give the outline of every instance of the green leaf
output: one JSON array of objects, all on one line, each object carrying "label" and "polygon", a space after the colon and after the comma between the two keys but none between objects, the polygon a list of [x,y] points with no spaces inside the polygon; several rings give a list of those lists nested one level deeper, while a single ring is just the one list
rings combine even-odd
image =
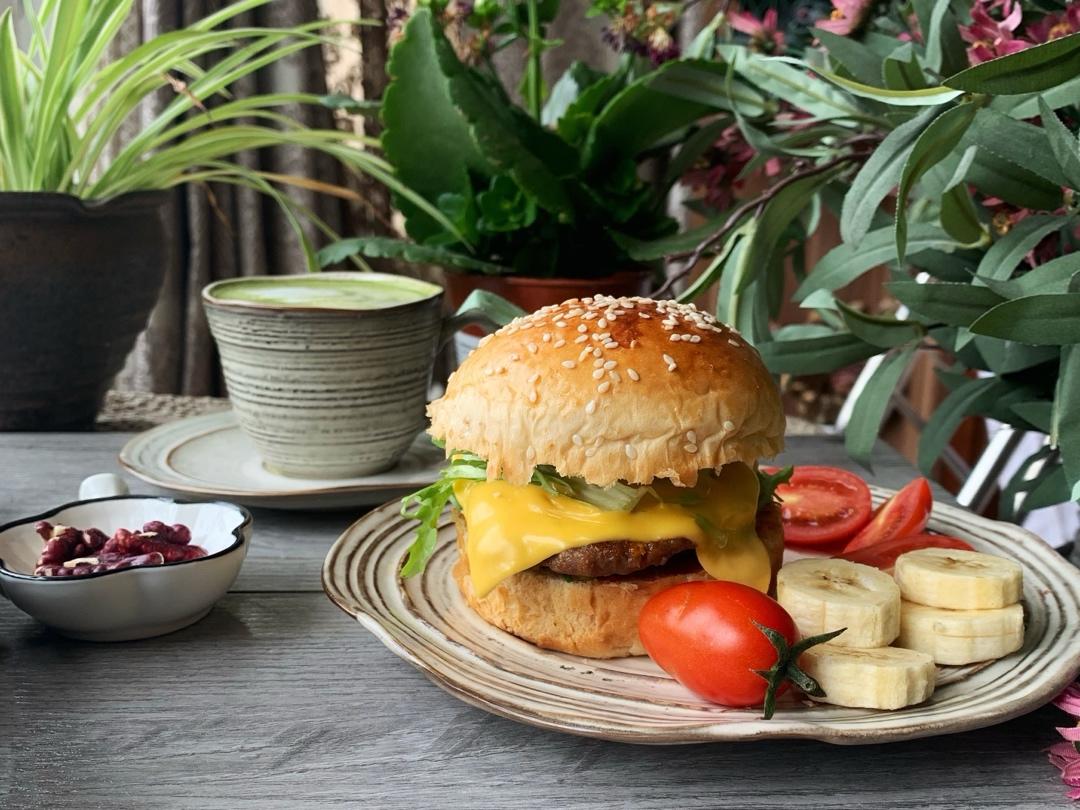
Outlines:
[{"label": "green leaf", "polygon": [[966,244],[977,244],[988,238],[987,230],[980,219],[976,207],[966,186],[958,185],[949,189],[941,199],[940,219],[942,227],[947,233],[959,242]]},{"label": "green leaf", "polygon": [[[907,198],[914,184],[932,167],[948,156],[959,142],[975,117],[977,107],[972,104],[961,104],[946,111],[930,122],[918,135],[904,162],[899,179],[895,219],[895,227],[898,261],[902,266],[905,258],[907,234]],[[961,240],[965,242],[974,242],[982,232],[976,220],[975,237]],[[946,218],[943,212],[942,221],[946,231],[955,236],[955,231],[944,225]],[[966,190],[961,189],[961,193],[966,197]],[[895,130],[893,134],[900,131],[902,127]],[[955,224],[950,217],[950,224]],[[919,119],[913,119],[912,124]]]},{"label": "green leaf", "polygon": [[746,225],[732,233],[706,267],[678,298],[679,302],[688,302],[693,301],[719,280],[729,266],[734,264],[738,257],[735,253],[736,247],[740,245],[746,233]]},{"label": "green leaf", "polygon": [[722,45],[716,50],[731,64],[735,71],[756,87],[785,101],[821,120],[843,119],[858,120],[865,118],[866,114],[850,96],[837,90],[828,83],[806,73],[805,66],[797,62],[793,64],[782,57],[766,57],[752,52],[742,46]]},{"label": "green leaf", "polygon": [[1001,303],[1003,299],[987,287],[944,282],[923,284],[913,281],[898,281],[885,284],[886,288],[915,314],[931,320],[954,326],[969,326],[989,309]]},{"label": "green leaf", "polygon": [[1032,511],[1080,498],[1080,493],[1071,492],[1067,471],[1063,464],[1050,464],[1043,468],[1033,481],[1034,484],[1023,504],[1023,511],[1025,515]]},{"label": "green leaf", "polygon": [[781,326],[774,334],[774,340],[779,341],[791,341],[832,335],[836,332],[828,325],[821,323],[798,323]]},{"label": "green leaf", "polygon": [[1013,96],[998,96],[992,100],[990,106],[1018,119],[1030,119],[1040,114],[1039,101],[1043,101],[1053,110],[1080,104],[1080,75],[1068,81],[1044,92]]},{"label": "green leaf", "polygon": [[1061,217],[1049,215],[1028,216],[1011,228],[1009,232],[995,242],[988,250],[978,266],[977,274],[981,279],[1008,280],[1022,260],[1048,235],[1064,227],[1068,222]]},{"label": "green leaf", "polygon": [[969,325],[974,333],[1035,345],[1048,345],[1053,346],[1080,343],[1080,292],[1061,293],[1033,295],[1006,301],[994,307]]},{"label": "green leaf", "polygon": [[[391,50],[387,70],[390,81],[383,98],[382,117],[385,128],[381,137],[382,146],[398,177],[408,186],[434,204],[443,193],[469,193],[469,171],[488,177],[493,171],[478,149],[469,128],[468,121],[451,96],[449,76],[451,65],[458,62],[428,8],[419,8],[406,24],[402,38]],[[398,200],[397,205],[405,215],[408,234],[421,241],[444,230],[438,224],[409,203]]]},{"label": "green leaf", "polygon": [[716,111],[736,109],[753,116],[760,115],[764,110],[764,100],[757,91],[740,82],[728,86],[725,80],[728,69],[727,65],[699,60],[673,60],[646,74],[623,89],[596,116],[588,140],[598,144],[590,148],[586,163],[587,168],[593,168],[611,160],[612,155],[633,157],[675,132]]},{"label": "green leaf", "polygon": [[319,250],[317,256],[320,265],[324,267],[335,264],[357,254],[372,258],[387,258],[400,259],[414,263],[481,272],[489,274],[502,274],[510,272],[507,267],[473,258],[444,247],[421,245],[405,240],[386,237],[358,237],[338,241]]},{"label": "green leaf", "polygon": [[478,313],[485,319],[499,326],[506,325],[516,318],[526,314],[525,310],[502,297],[487,290],[476,288],[468,295],[454,314],[459,318],[473,316]]},{"label": "green leaf", "polygon": [[627,77],[627,70],[621,68],[614,73],[605,76],[583,89],[557,121],[557,132],[566,142],[579,147],[586,140],[597,114],[625,85]]},{"label": "green leaf", "polygon": [[1074,189],[1080,189],[1080,143],[1075,135],[1068,130],[1044,99],[1039,97],[1041,121],[1055,158],[1068,185]]},{"label": "green leaf", "polygon": [[787,373],[797,375],[828,373],[860,361],[879,353],[880,349],[845,332],[826,336],[792,340],[765,342],[757,347],[767,367],[774,373]]},{"label": "green leaf", "polygon": [[894,348],[921,339],[927,332],[919,322],[898,319],[894,317],[868,314],[856,309],[837,299],[836,304],[848,328],[857,338],[882,349]]},{"label": "green leaf", "polygon": [[1062,350],[1051,421],[1051,443],[1057,447],[1060,453],[1070,493],[1069,500],[1080,501],[1080,347],[1071,344]]},{"label": "green leaf", "polygon": [[1004,297],[1010,299],[1045,293],[1058,293],[1069,292],[1070,280],[1080,272],[1080,251],[1076,251],[1048,261],[1012,279],[1003,281],[982,277],[983,283]]},{"label": "green leaf", "polygon": [[1019,121],[993,109],[985,108],[979,110],[974,122],[967,132],[964,140],[965,146],[977,145],[980,149],[1032,172],[1055,186],[1070,185],[1055,157],[1048,135],[1048,130],[1023,121]]},{"label": "green leaf", "polygon": [[951,439],[963,418],[986,408],[1009,387],[1006,382],[996,378],[978,378],[969,380],[955,389],[939,404],[922,430],[918,447],[918,466],[925,475],[930,475],[933,465]]},{"label": "green leaf", "polygon": [[[921,30],[924,34],[926,64],[929,69],[937,74],[949,75],[965,68],[968,64],[965,51],[965,45],[958,31],[956,18],[950,7],[950,0],[916,0],[915,5],[920,22]],[[925,7],[932,3],[932,7],[928,12]]]},{"label": "green leaf", "polygon": [[343,111],[351,114],[366,115],[377,115],[381,109],[381,101],[375,100],[356,99],[344,93],[334,93],[321,96],[318,100],[322,105],[330,109]]},{"label": "green leaf", "polygon": [[957,250],[951,253],[944,252],[939,250],[926,250],[908,256],[908,261],[913,267],[926,272],[938,280],[956,282],[969,283],[975,272],[977,259],[981,258],[982,253],[975,253],[974,259],[966,255],[965,251]]},{"label": "green leaf", "polygon": [[[1060,465],[1050,458],[1054,454],[1049,444],[1045,444],[1023,460],[1008,482],[1002,489],[999,500],[998,519],[1011,522],[1020,522],[1030,511],[1023,503],[1018,510],[1016,500],[1022,494],[1029,495],[1032,490],[1039,486],[1042,479],[1059,472],[1062,485],[1064,485],[1064,475]],[[1041,464],[1041,468],[1037,476],[1030,476],[1030,472],[1036,464]]]},{"label": "green leaf", "polygon": [[874,151],[855,177],[844,199],[840,222],[841,237],[845,243],[858,244],[869,231],[874,213],[900,180],[907,162],[920,136],[941,111],[932,108],[923,111],[916,117],[893,130]]},{"label": "green leaf", "polygon": [[694,250],[702,242],[724,225],[729,216],[725,213],[690,229],[653,240],[642,240],[626,234],[614,231],[610,232],[613,239],[626,253],[633,261],[646,262],[664,258],[668,256]]},{"label": "green leaf", "polygon": [[1047,434],[1051,433],[1052,401],[1034,400],[1016,403],[1012,406],[1012,410],[1026,422],[1038,430]]},{"label": "green leaf", "polygon": [[1080,34],[1071,34],[1025,50],[973,66],[950,77],[944,81],[945,86],[968,92],[997,96],[1037,92],[1050,89],[1080,75]]},{"label": "green leaf", "polygon": [[972,337],[974,346],[984,360],[987,368],[999,375],[1018,372],[1057,358],[1060,349],[1050,346],[1032,346],[1012,341],[976,335]]},{"label": "green leaf", "polygon": [[[894,226],[889,226],[871,231],[858,245],[841,244],[825,254],[795,292],[793,300],[800,302],[816,289],[835,290],[846,285],[874,267],[887,263],[895,258],[895,241]],[[911,227],[908,236],[908,251],[913,254],[930,249],[948,252],[957,247],[957,243],[936,225],[919,223]]]},{"label": "green leaf", "polygon": [[909,91],[926,89],[928,85],[921,66],[910,41],[899,46],[883,63],[882,70],[882,78],[887,88],[894,90],[900,90]]},{"label": "green leaf", "polygon": [[871,85],[881,79],[883,60],[869,48],[853,38],[836,34],[820,28],[814,28],[813,33],[825,47],[830,58],[842,65],[859,81]]},{"label": "green leaf", "polygon": [[663,187],[668,188],[680,180],[683,176],[716,141],[723,130],[730,126],[732,120],[728,117],[721,117],[707,123],[687,137],[675,154],[670,160],[664,174]]},{"label": "green leaf", "polygon": [[583,62],[575,61],[565,71],[552,88],[541,115],[541,123],[548,127],[554,126],[571,107],[585,89],[595,84],[606,75],[593,69]]},{"label": "green leaf", "polygon": [[872,454],[884,416],[895,390],[918,347],[918,343],[910,343],[899,351],[888,354],[867,382],[854,406],[851,418],[844,432],[845,446],[849,455],[868,470],[872,470],[871,462]]},{"label": "green leaf", "polygon": [[1015,206],[1034,210],[1049,211],[1059,208],[1062,203],[1061,189],[1035,173],[1009,160],[1004,159],[988,150],[979,147],[965,179],[986,195],[999,198]]},{"label": "green leaf", "polygon": [[913,90],[902,90],[884,89],[849,80],[824,70],[814,69],[820,75],[857,96],[863,97],[894,106],[935,106],[947,103],[961,95],[961,91],[939,86]]}]

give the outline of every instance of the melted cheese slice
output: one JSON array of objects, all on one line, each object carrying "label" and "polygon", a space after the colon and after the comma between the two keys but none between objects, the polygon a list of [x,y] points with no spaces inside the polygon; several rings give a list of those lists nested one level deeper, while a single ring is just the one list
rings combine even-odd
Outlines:
[{"label": "melted cheese slice", "polygon": [[478,595],[483,597],[502,580],[527,569],[564,550],[610,540],[651,541],[685,536],[695,544],[700,565],[714,578],[744,583],[766,592],[771,578],[770,556],[755,531],[758,490],[757,474],[744,464],[728,464],[716,476],[703,476],[698,486],[690,490],[663,483],[652,487],[658,497],[646,496],[633,511],[607,511],[575,499],[549,493],[535,485],[511,485],[504,481],[458,481],[454,490],[467,524],[467,549],[472,583]]}]

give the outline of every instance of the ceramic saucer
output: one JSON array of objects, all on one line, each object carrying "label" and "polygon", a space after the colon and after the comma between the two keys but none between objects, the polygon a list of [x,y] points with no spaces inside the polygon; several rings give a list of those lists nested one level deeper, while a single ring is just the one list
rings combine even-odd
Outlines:
[{"label": "ceramic saucer", "polygon": [[252,443],[240,429],[232,412],[226,411],[182,419],[159,426],[136,436],[125,445],[118,457],[122,466],[140,479],[168,491],[213,498],[223,498],[249,506],[283,509],[325,509],[376,505],[416,490],[434,481],[444,460],[442,451],[433,445],[425,434],[420,434],[396,467],[381,473],[356,478],[323,480],[291,478],[273,473],[265,468]]}]

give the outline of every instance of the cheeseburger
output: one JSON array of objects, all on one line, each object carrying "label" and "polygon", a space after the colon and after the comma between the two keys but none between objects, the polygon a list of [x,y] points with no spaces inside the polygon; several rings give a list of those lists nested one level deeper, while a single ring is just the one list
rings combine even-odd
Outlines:
[{"label": "cheeseburger", "polygon": [[757,472],[757,461],[781,451],[785,424],[778,390],[756,351],[733,330],[691,305],[645,299],[598,297],[569,300],[517,319],[487,337],[450,378],[444,396],[429,406],[432,436],[445,447],[449,462],[439,481],[404,500],[402,514],[422,521],[402,574],[418,574],[435,549],[437,521],[448,501],[452,506],[459,558],[452,572],[465,600],[485,621],[545,648],[598,658],[645,654],[637,633],[638,613],[652,595],[681,582],[711,578],[738,581],[767,592],[781,563],[784,536],[769,477]]}]

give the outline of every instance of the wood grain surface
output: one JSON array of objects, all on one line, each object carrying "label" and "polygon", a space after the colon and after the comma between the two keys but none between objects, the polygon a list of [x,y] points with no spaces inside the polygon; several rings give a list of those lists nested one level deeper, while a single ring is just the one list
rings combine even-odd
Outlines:
[{"label": "wood grain surface", "polygon": [[[580,739],[522,726],[466,706],[438,689],[333,606],[320,591],[318,569],[328,545],[355,516],[349,513],[296,514],[259,511],[252,550],[235,590],[199,624],[170,636],[122,645],[67,642],[0,601],[0,808],[268,808],[646,808],[897,807],[984,808],[1069,806],[1042,749],[1054,742],[1063,715],[1051,706],[1004,725],[966,734],[883,746],[841,748],[808,741],[651,748]],[[118,434],[0,435],[0,523],[70,500],[84,475],[115,469],[114,456],[127,437]],[[835,439],[809,438],[791,441],[790,460],[849,465]],[[872,479],[888,487],[904,483],[913,472],[897,455],[882,449]]]}]

